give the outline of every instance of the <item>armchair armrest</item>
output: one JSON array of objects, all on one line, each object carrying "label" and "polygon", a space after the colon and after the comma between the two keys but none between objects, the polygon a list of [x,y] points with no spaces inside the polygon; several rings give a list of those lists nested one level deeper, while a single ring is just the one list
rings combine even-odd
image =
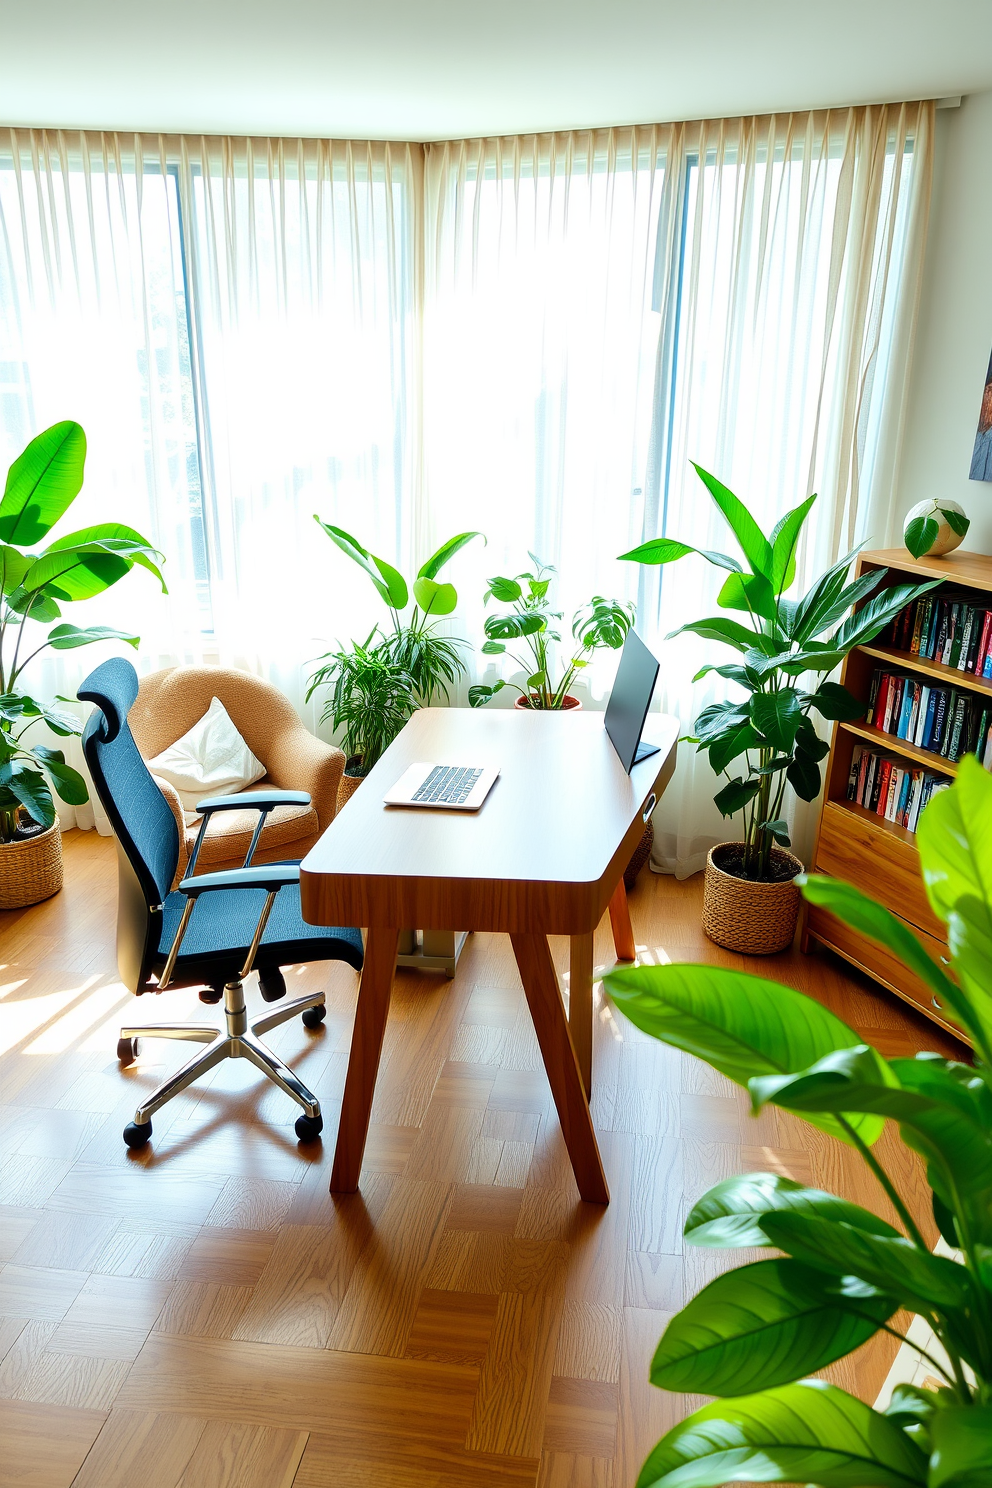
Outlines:
[{"label": "armchair armrest", "polygon": [[299,865],[272,864],[203,874],[183,879],[179,885],[179,891],[191,899],[197,898],[200,894],[214,890],[246,888],[266,890],[273,893],[284,887],[299,881]]},{"label": "armchair armrest", "polygon": [[235,795],[211,797],[197,803],[196,812],[202,816],[206,816],[215,811],[252,809],[269,810],[281,805],[291,805],[310,806],[311,798],[308,792],[276,789],[263,791],[246,791]]}]

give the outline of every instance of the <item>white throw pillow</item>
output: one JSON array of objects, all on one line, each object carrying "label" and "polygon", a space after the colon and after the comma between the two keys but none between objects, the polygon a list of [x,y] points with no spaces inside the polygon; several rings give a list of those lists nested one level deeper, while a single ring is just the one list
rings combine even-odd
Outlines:
[{"label": "white throw pillow", "polygon": [[236,793],[265,775],[265,768],[254,755],[238,731],[220,700],[215,697],[206,713],[178,740],[147,762],[149,770],[174,786],[179,795],[188,825],[196,818],[196,803],[211,796]]}]

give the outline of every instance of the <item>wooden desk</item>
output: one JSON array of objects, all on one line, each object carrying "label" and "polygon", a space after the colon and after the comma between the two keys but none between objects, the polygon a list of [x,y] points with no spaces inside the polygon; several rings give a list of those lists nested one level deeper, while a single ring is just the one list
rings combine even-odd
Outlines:
[{"label": "wooden desk", "polygon": [[[643,812],[652,794],[660,797],[674,769],[678,726],[674,718],[651,714],[644,735],[662,747],[626,775],[605,732],[602,713],[540,713],[432,708],[417,712],[302,863],[300,884],[303,915],[310,923],[367,926],[368,935],[330,1190],[356,1191],[390,998],[400,928],[499,931],[509,933],[580,1194],[584,1199],[606,1203],[609,1197],[586,1096],[591,1082],[593,932],[608,906],[620,959],[635,955],[621,874],[643,832]],[[479,813],[461,813],[384,806],[383,794],[416,761],[500,766],[501,775]],[[549,933],[571,936],[570,1027],[547,940]]]}]

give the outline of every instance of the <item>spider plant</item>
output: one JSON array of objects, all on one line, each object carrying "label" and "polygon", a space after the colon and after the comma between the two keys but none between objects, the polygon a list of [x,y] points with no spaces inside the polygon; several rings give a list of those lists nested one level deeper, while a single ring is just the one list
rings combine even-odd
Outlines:
[{"label": "spider plant", "polygon": [[375,630],[365,641],[327,654],[308,682],[307,702],[319,686],[331,687],[321,715],[321,723],[330,722],[334,730],[343,729],[342,746],[348,758],[348,774],[364,776],[368,773],[414,711],[416,687],[413,675],[394,660],[385,642],[374,643]]}]

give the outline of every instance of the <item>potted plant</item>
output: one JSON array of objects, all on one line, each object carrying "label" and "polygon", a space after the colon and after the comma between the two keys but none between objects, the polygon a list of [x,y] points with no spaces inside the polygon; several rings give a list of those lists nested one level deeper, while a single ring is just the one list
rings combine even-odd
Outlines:
[{"label": "potted plant", "polygon": [[530,656],[512,656],[526,676],[526,688],[500,679],[491,685],[481,684],[469,688],[469,702],[472,707],[484,706],[508,684],[520,694],[513,706],[541,711],[578,709],[582,704],[569,691],[580,671],[586,667],[593,652],[601,648],[620,649],[636,615],[634,605],[597,596],[573,615],[572,635],[580,647],[566,665],[558,680],[554,681],[553,648],[562,638],[553,623],[562,619],[562,612],[553,610],[547,593],[556,570],[529,553],[536,572],[524,572],[513,578],[498,576],[491,579],[483,600],[486,605],[491,599],[511,607],[508,612],[486,616],[484,628],[487,639],[482,648],[483,654],[496,655],[507,652],[506,641],[522,640]]},{"label": "potted plant", "polygon": [[[802,892],[903,959],[974,1044],[975,1066],[931,1054],[886,1060],[819,1003],[789,988],[743,973],[710,966],[666,965],[611,972],[603,979],[617,1006],[642,1030],[700,1058],[749,1091],[755,1111],[769,1102],[800,1116],[858,1152],[891,1201],[898,1225],[846,1200],[766,1172],[725,1179],[696,1202],[684,1226],[689,1243],[725,1247],[774,1247],[779,1253],[719,1276],[690,1301],[666,1328],[651,1365],[651,1382],[663,1388],[718,1397],[672,1428],[649,1455],[637,1488],[714,1488],[729,1481],[818,1485],[822,1488],[982,1488],[992,1483],[992,809],[992,778],[969,756],[950,790],[934,798],[919,820],[918,841],[930,905],[948,927],[951,964],[943,971],[902,921],[846,883],[813,877]],[[911,1343],[938,1384],[932,1389],[900,1384],[883,1411],[812,1375],[882,1330],[908,1341],[893,1319],[902,1308],[924,1320],[932,1342]],[[897,1123],[903,1143],[924,1160],[945,1254],[933,1254],[896,1184],[872,1150],[888,1119]]]},{"label": "potted plant", "polygon": [[[19,908],[55,894],[62,885],[62,851],[53,790],[71,805],[88,800],[85,783],[60,750],[24,739],[28,731],[41,721],[57,738],[78,735],[82,729],[74,717],[25,692],[20,681],[25,668],[45,649],[66,650],[113,638],[137,646],[139,637],[107,626],[80,627],[61,621],[61,604],[90,598],[115,583],[136,564],[149,569],[165,585],[157,564],[162,557],[136,530],[119,523],[98,524],[65,535],[38,552],[34,547],[67,511],[82,485],[86,450],[85,434],[79,423],[64,420],[35,437],[10,467],[0,507],[0,908]],[[45,634],[36,628],[57,621]]]},{"label": "potted plant", "polygon": [[[857,549],[839,560],[799,599],[785,598],[795,579],[795,555],[815,494],[787,513],[766,538],[742,501],[698,464],[695,468],[739,544],[747,567],[724,553],[701,550],[669,537],[658,537],[621,556],[625,560],[660,566],[696,553],[728,573],[717,600],[722,609],[745,613],[746,625],[728,615],[690,621],[671,633],[691,632],[729,646],[738,656],[731,664],[703,666],[694,681],[713,671],[742,689],[744,697],[711,704],[698,715],[688,738],[726,781],[713,799],[723,817],[741,816],[742,837],[715,846],[708,855],[704,888],[703,928],[710,939],[730,949],[751,954],[771,954],[792,942],[800,900],[793,880],[803,865],[787,850],[791,845],[783,810],[786,788],[808,802],[817,798],[821,787],[820,762],[830,748],[818,735],[810,715],[814,711],[827,720],[852,720],[864,714],[864,704],[840,684],[826,679],[854,647],[869,643],[903,607],[941,581],[880,587],[888,571],[880,568],[847,583]],[[800,686],[801,677],[812,675],[812,685]]]},{"label": "potted plant", "polygon": [[[450,559],[481,532],[460,533],[446,541],[421,567],[411,586],[392,565],[373,555],[342,528],[323,522],[315,513],[315,519],[331,540],[369,576],[376,590],[389,609],[391,624],[381,637],[382,654],[412,678],[417,702],[428,706],[439,695],[447,702],[450,688],[464,674],[465,664],[460,650],[467,643],[440,633],[437,622],[453,612],[457,604],[457,592],[452,584],[439,582],[437,576]],[[410,603],[411,589],[414,602],[409,619],[400,617]]]},{"label": "potted plant", "polygon": [[384,640],[374,644],[375,630],[364,643],[328,653],[310,679],[306,699],[320,686],[329,686],[331,690],[321,714],[321,722],[330,722],[333,728],[344,730],[342,744],[347,758],[338,796],[339,809],[347,801],[415,710],[417,689],[413,676],[394,659],[389,645]]}]

